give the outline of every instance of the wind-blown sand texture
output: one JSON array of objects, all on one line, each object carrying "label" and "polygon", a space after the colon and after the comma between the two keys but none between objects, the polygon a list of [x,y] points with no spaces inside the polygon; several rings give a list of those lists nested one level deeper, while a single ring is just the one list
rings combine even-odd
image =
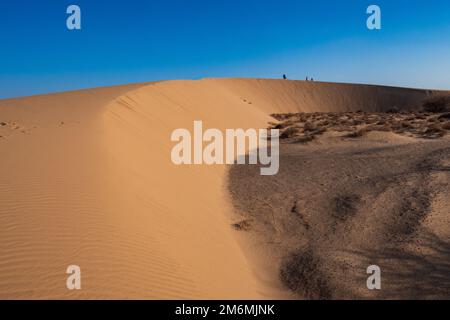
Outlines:
[{"label": "wind-blown sand texture", "polygon": [[[391,289],[386,297],[404,296],[405,286],[418,285],[408,291],[412,297],[441,297],[449,293],[430,288],[439,281],[448,284],[449,234],[448,211],[448,141],[446,137],[430,141],[388,133],[349,142],[333,136],[303,145],[283,144],[280,174],[273,177],[256,176],[252,166],[206,166],[174,166],[170,159],[170,133],[177,128],[192,128],[193,120],[202,120],[206,128],[264,128],[277,121],[269,115],[304,112],[339,112],[350,111],[381,112],[395,107],[401,110],[418,110],[424,98],[437,93],[432,91],[361,85],[254,79],[206,79],[198,81],[171,81],[86,90],[0,101],[0,299],[189,298],[329,298],[368,295],[359,289],[356,271],[370,261],[388,259],[387,269],[412,275],[434,272],[436,279],[406,284],[404,274],[392,278]],[[82,289],[70,291],[65,288],[67,265],[78,264],[82,271]],[[306,267],[303,275],[294,271]],[[306,214],[305,222],[296,218]],[[347,256],[353,265],[347,267]]]}]

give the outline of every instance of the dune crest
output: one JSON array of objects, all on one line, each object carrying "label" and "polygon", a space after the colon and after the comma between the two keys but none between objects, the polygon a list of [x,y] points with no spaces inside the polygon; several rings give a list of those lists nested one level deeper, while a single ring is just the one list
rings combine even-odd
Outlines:
[{"label": "dune crest", "polygon": [[[190,128],[194,120],[201,120],[209,128],[267,128],[271,113],[322,111],[382,111],[394,107],[402,109],[417,109],[423,99],[434,92],[423,90],[357,85],[257,79],[207,79],[198,81],[170,81],[86,90],[16,99],[0,100],[0,241],[0,298],[10,299],[79,298],[276,298],[274,285],[254,272],[255,266],[241,248],[231,227],[233,208],[229,201],[225,186],[227,166],[175,166],[170,159],[170,133],[177,128]],[[80,265],[82,272],[82,290],[70,291],[65,288],[66,268],[72,264]]]}]

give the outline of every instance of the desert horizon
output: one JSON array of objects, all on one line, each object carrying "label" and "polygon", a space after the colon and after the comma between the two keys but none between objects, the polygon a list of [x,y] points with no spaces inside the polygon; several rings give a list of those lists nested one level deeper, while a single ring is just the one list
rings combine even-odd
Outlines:
[{"label": "desert horizon", "polygon": [[[278,77],[257,78],[253,77],[208,77],[192,79],[186,78],[169,79],[124,83],[120,83],[109,85],[99,85],[91,87],[71,88],[59,91],[44,92],[26,95],[22,95],[0,98],[0,100],[10,100],[50,95],[69,93],[89,90],[110,88],[130,86],[138,86],[171,81],[193,81],[229,79],[244,80],[250,80],[254,79],[263,80],[283,80],[292,81],[307,82],[310,80],[290,78],[282,79],[282,75]],[[450,89],[445,89],[426,87],[409,87],[406,85],[400,85],[384,84],[360,82],[338,82],[319,80],[313,80],[311,82],[328,84],[362,86],[369,86],[385,88],[392,88],[413,90],[417,90],[447,93]]]}]

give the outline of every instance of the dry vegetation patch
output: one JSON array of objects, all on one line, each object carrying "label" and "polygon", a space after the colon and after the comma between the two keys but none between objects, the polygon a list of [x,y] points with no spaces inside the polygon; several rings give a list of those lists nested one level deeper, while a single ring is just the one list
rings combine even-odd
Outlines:
[{"label": "dry vegetation patch", "polygon": [[447,134],[450,129],[450,112],[445,111],[439,112],[431,112],[428,107],[428,110],[407,112],[392,111],[384,113],[368,113],[360,111],[354,112],[328,113],[305,113],[271,114],[279,123],[271,123],[271,129],[281,129],[280,138],[286,142],[297,143],[303,143],[311,141],[322,134],[327,131],[342,133],[342,138],[359,138],[372,131],[389,131],[399,134],[422,138],[433,139],[440,138]]}]

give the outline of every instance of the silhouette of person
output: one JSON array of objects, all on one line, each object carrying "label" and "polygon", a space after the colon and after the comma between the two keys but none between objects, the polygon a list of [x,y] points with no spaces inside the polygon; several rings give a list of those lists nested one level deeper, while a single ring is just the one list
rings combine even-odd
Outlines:
[{"label": "silhouette of person", "polygon": [[286,74],[283,74],[283,79],[286,80],[287,78]]}]

